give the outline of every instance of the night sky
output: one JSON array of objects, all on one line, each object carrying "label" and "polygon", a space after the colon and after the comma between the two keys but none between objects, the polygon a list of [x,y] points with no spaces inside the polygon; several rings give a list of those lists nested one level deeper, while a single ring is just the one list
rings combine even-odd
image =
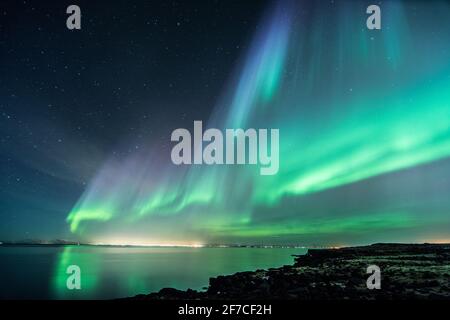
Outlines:
[{"label": "night sky", "polygon": [[[450,241],[450,78],[450,6],[447,2],[382,1],[382,30],[368,30],[365,24],[368,1],[325,1],[316,3],[285,1],[77,1],[82,13],[82,30],[67,30],[65,10],[73,1],[1,1],[0,16],[0,240],[41,239],[63,239],[108,243],[171,243],[358,244],[385,241]],[[194,119],[216,128],[280,128],[280,172],[273,176],[261,176],[255,166],[175,166],[170,159],[172,131],[177,128],[192,129]]]}]

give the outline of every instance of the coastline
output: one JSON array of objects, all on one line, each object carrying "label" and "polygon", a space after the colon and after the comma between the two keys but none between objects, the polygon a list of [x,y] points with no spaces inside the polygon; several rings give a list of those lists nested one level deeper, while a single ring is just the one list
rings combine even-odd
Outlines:
[{"label": "coastline", "polygon": [[[357,247],[348,247],[333,249],[309,249],[305,255],[294,255],[294,264],[270,269],[236,273],[232,275],[210,278],[208,288],[204,291],[189,290],[184,291],[166,287],[157,292],[138,295],[123,300],[270,300],[403,300],[408,299],[437,300],[450,298],[450,244],[390,244],[386,243]],[[369,290],[366,283],[369,275],[366,268],[371,265],[378,265],[381,271],[381,288]]]}]

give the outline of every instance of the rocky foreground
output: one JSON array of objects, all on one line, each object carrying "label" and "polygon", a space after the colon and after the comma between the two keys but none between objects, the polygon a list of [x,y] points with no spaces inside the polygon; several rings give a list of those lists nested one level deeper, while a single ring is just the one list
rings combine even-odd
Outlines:
[{"label": "rocky foreground", "polygon": [[[259,270],[252,272],[242,272],[227,276],[221,276],[209,279],[209,286],[206,291],[197,291],[189,289],[185,291],[168,288],[146,295],[139,295],[130,299],[171,299],[203,300],[210,299],[290,299],[309,300],[324,299],[328,300],[411,299],[450,299],[450,244],[375,244],[370,246],[333,249],[310,249],[306,255],[295,256],[295,264],[267,270]],[[369,276],[366,272],[369,265],[377,265],[381,271],[381,288],[369,290],[366,283]]]}]

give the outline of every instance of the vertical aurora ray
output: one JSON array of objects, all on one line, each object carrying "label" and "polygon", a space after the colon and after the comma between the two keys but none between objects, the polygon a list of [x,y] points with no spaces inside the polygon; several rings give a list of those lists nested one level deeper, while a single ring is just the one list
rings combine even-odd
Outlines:
[{"label": "vertical aurora ray", "polygon": [[[401,206],[402,188],[396,190],[396,196],[380,202],[370,210],[361,203],[359,208],[351,207],[344,216],[315,216],[316,205],[308,209],[298,206],[282,207],[288,198],[300,203],[311,195],[321,196],[357,185],[364,191],[366,182],[377,181],[382,191],[383,177],[390,180],[390,174],[415,168],[423,175],[419,167],[448,159],[450,153],[450,43],[431,39],[423,25],[432,24],[445,40],[450,36],[450,23],[443,13],[450,14],[450,5],[443,3],[431,6],[415,3],[389,1],[383,4],[383,30],[371,32],[365,28],[365,7],[362,3],[339,1],[333,3],[286,2],[277,5],[263,21],[247,53],[217,105],[208,123],[208,127],[227,128],[280,128],[280,170],[276,176],[260,176],[256,166],[193,166],[176,167],[170,163],[170,153],[165,156],[167,163],[157,162],[158,150],[151,150],[150,154],[133,155],[121,162],[109,161],[96,175],[67,218],[73,232],[81,232],[94,221],[131,229],[137,224],[146,226],[148,239],[166,227],[165,237],[178,231],[190,238],[215,239],[216,235],[235,235],[239,238],[291,234],[324,234],[419,227],[424,209]],[[450,204],[445,202],[434,222],[449,223]],[[333,206],[347,208],[346,199],[333,199]],[[432,187],[415,183],[414,193]],[[367,201],[376,196],[371,190],[363,194]],[[414,181],[417,172],[407,177]]]},{"label": "vertical aurora ray", "polygon": [[285,62],[289,41],[289,37],[292,21],[292,4],[290,3],[285,7],[279,6],[274,9],[273,17],[263,25],[263,30],[256,37],[255,42],[250,50],[242,71],[238,78],[237,82],[236,89],[231,92],[232,100],[229,107],[227,106],[228,121],[224,124],[230,128],[239,128],[246,127],[249,116],[252,116],[258,108],[264,108],[274,97],[278,91],[285,66]]}]

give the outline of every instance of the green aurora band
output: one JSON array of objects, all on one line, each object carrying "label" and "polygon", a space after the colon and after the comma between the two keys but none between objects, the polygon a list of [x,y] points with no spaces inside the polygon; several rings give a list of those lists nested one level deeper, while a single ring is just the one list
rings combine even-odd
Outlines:
[{"label": "green aurora band", "polygon": [[[260,176],[258,166],[174,166],[170,160],[170,150],[165,154],[153,149],[121,159],[111,158],[97,173],[67,218],[72,232],[86,238],[105,241],[119,239],[153,242],[188,241],[213,242],[284,242],[311,241],[332,243],[376,241],[380,231],[389,239],[422,240],[433,228],[435,237],[450,238],[450,205],[442,176],[450,173],[450,65],[450,5],[443,2],[427,7],[425,3],[406,1],[390,1],[382,3],[382,30],[368,30],[365,26],[365,3],[350,1],[296,3],[285,1],[273,7],[263,20],[249,50],[234,72],[210,119],[201,119],[212,128],[280,128],[280,170],[275,176]],[[403,235],[396,238],[387,231]]]}]

